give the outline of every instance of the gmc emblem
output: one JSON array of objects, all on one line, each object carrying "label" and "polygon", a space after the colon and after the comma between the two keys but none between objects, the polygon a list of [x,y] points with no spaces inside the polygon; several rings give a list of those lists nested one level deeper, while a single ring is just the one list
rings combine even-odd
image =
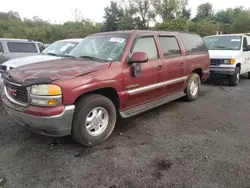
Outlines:
[{"label": "gmc emblem", "polygon": [[17,96],[16,91],[16,90],[9,88],[8,89],[9,94],[10,94],[16,97]]}]

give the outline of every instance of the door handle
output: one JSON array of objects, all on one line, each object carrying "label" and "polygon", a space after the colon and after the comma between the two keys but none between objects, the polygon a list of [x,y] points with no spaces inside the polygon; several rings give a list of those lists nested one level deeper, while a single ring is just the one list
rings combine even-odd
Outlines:
[{"label": "door handle", "polygon": [[161,65],[157,67],[158,72],[159,71],[163,69],[163,66]]},{"label": "door handle", "polygon": [[180,65],[180,67],[184,67],[184,62],[181,62]]}]

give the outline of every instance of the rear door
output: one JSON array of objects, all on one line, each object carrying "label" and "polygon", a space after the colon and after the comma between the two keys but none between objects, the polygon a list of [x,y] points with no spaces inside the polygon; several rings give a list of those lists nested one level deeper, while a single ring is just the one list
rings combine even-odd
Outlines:
[{"label": "rear door", "polygon": [[182,50],[181,50],[179,42],[176,36],[166,35],[160,35],[159,38],[163,54],[163,60],[164,70],[163,79],[165,82],[165,88],[166,94],[169,94],[177,92],[181,90],[183,90],[184,84],[186,80],[185,73],[185,68],[186,64],[184,56],[182,54]]}]

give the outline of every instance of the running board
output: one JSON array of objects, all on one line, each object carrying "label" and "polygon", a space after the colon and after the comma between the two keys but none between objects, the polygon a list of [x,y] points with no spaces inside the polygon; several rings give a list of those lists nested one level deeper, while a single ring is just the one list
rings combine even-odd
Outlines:
[{"label": "running board", "polygon": [[160,106],[164,104],[172,101],[182,97],[186,95],[185,94],[184,92],[181,92],[174,94],[167,97],[161,98],[157,100],[152,101],[129,109],[124,111],[120,111],[120,114],[122,118],[126,118],[134,116],[139,114],[156,107]]}]

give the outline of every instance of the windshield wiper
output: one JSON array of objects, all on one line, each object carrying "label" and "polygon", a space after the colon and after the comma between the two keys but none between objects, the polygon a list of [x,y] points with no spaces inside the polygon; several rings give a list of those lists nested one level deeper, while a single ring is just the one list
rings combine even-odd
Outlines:
[{"label": "windshield wiper", "polygon": [[65,57],[74,58],[76,57],[68,54],[58,54],[58,56]]},{"label": "windshield wiper", "polygon": [[223,46],[222,46],[218,45],[220,46],[215,46],[215,48],[221,48],[229,50],[236,50],[234,49],[229,47]]},{"label": "windshield wiper", "polygon": [[89,59],[95,61],[107,61],[96,57],[88,56],[80,56],[79,58]]},{"label": "windshield wiper", "polygon": [[45,55],[57,56],[57,54],[53,53],[41,53]]},{"label": "windshield wiper", "polygon": [[41,53],[44,55],[49,55],[54,56],[63,57],[76,58],[74,56],[66,54],[62,54],[48,53]]}]

